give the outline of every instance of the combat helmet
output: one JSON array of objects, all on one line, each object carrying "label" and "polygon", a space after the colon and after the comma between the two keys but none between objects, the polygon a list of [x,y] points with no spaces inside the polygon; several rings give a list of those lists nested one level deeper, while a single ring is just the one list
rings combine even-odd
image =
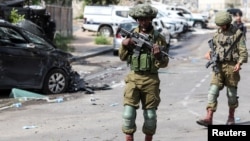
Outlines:
[{"label": "combat helmet", "polygon": [[228,12],[224,11],[220,11],[216,13],[215,18],[215,23],[217,26],[221,26],[229,24],[232,22],[232,18],[230,14]]},{"label": "combat helmet", "polygon": [[135,19],[147,17],[154,19],[152,18],[155,18],[158,12],[158,10],[157,9],[153,7],[148,4],[139,4],[129,10],[129,17],[130,15],[133,19],[137,20]]}]

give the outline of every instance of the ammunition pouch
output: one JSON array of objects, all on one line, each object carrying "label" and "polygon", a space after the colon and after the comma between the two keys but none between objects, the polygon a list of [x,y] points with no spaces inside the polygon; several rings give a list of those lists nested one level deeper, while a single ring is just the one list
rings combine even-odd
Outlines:
[{"label": "ammunition pouch", "polygon": [[158,69],[159,68],[155,67],[155,59],[151,53],[142,53],[139,55],[133,54],[129,56],[128,63],[130,65],[130,69],[136,72],[139,71],[143,71],[141,72],[148,71],[152,73],[157,73]]}]

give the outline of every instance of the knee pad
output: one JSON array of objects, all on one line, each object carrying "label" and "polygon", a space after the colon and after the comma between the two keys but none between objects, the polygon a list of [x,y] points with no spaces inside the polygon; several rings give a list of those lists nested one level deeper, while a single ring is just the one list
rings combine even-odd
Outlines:
[{"label": "knee pad", "polygon": [[135,125],[136,113],[136,109],[132,106],[126,105],[124,106],[123,117],[123,124],[124,128],[130,129],[134,127]]},{"label": "knee pad", "polygon": [[228,87],[227,90],[228,104],[230,107],[235,108],[238,106],[238,101],[237,92],[237,88],[235,87]]},{"label": "knee pad", "polygon": [[219,87],[216,85],[211,85],[208,93],[208,99],[209,103],[215,103],[217,100],[218,95],[219,97]]},{"label": "knee pad", "polygon": [[155,109],[148,109],[143,111],[145,112],[143,113],[145,122],[144,123],[144,127],[148,129],[155,129],[156,127],[157,118],[156,111]]}]

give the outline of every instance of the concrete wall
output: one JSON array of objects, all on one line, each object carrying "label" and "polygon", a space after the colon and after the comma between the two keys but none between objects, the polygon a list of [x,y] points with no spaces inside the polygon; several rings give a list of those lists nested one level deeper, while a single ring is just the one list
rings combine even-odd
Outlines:
[{"label": "concrete wall", "polygon": [[206,10],[213,9],[220,10],[224,10],[228,8],[228,4],[230,3],[234,5],[235,8],[238,8],[242,10],[243,12],[243,18],[248,21],[250,18],[250,0],[199,0],[198,4],[199,10]]},{"label": "concrete wall", "polygon": [[202,8],[202,10],[217,9],[217,10],[220,9],[225,9],[225,0],[199,0],[198,3],[198,7],[201,11]]}]

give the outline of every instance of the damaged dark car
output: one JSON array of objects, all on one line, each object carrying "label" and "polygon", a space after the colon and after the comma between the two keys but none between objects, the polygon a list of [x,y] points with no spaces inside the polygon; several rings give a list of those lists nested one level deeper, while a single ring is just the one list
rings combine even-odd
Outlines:
[{"label": "damaged dark car", "polygon": [[15,88],[36,90],[40,91],[45,94],[55,94],[74,91],[81,86],[83,82],[80,78],[78,73],[73,70],[70,63],[73,56],[69,53],[68,53],[56,48],[52,41],[48,39],[40,33],[36,32],[30,32],[30,31],[2,20],[0,20],[0,89],[10,89]]}]

